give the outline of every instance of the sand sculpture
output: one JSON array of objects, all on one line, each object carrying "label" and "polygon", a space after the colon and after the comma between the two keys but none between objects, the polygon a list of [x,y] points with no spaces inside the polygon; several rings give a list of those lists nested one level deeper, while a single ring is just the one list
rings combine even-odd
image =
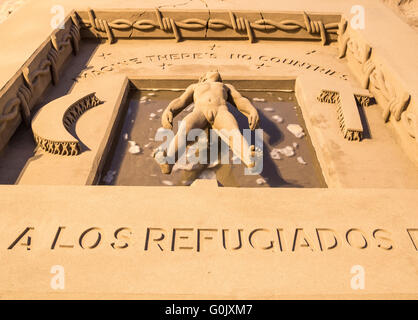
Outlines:
[{"label": "sand sculpture", "polygon": [[[417,223],[418,153],[418,109],[417,70],[418,34],[375,0],[359,1],[259,1],[173,1],[63,1],[62,26],[50,25],[52,0],[30,1],[0,26],[0,179],[1,233],[0,298],[159,298],[164,299],[251,298],[417,298],[418,227]],[[192,128],[216,131],[232,162],[192,166],[181,164],[179,139],[161,149],[156,134],[161,126],[173,135],[187,134]],[[263,171],[254,175],[244,174],[257,160],[257,143],[238,148],[221,129],[236,129],[241,143],[263,131]],[[355,27],[351,8],[364,6],[366,29]],[[176,164],[155,162],[165,157],[174,158]],[[57,287],[61,267],[64,287]],[[197,148],[184,148],[188,156]],[[358,285],[364,275],[363,288]]]},{"label": "sand sculpture", "polygon": [[[268,12],[258,13],[250,11],[220,10],[212,10],[209,18],[201,11],[186,12],[182,11],[169,11],[158,9],[145,9],[140,14],[130,10],[97,10],[89,9],[72,11],[65,19],[64,28],[54,31],[43,45],[36,57],[25,63],[9,85],[3,88],[0,97],[0,150],[5,147],[22,120],[29,125],[32,109],[42,96],[49,83],[56,84],[59,80],[59,72],[71,52],[76,55],[83,39],[105,39],[110,43],[115,43],[119,39],[143,39],[174,38],[178,41],[198,39],[235,39],[248,40],[252,43],[261,40],[282,40],[289,39],[301,41],[316,40],[325,45],[337,41],[338,57],[344,60],[363,88],[368,89],[382,109],[383,121],[393,124],[396,137],[400,139],[403,150],[416,165],[416,155],[417,117],[413,89],[394,66],[359,32],[350,27],[347,17],[339,14],[300,12]],[[336,72],[331,69],[291,58],[277,58],[277,62],[332,76],[337,76]],[[104,70],[112,69],[108,65]],[[262,66],[268,62],[263,60]]]},{"label": "sand sculpture", "polygon": [[[193,112],[185,117],[174,139],[171,141],[167,151],[157,148],[153,155],[159,164],[163,173],[170,174],[175,163],[167,163],[166,158],[171,159],[180,158],[179,149],[181,150],[186,141],[178,137],[182,135],[186,135],[193,129],[204,129],[210,127],[216,130],[221,138],[225,140],[237,156],[245,163],[247,167],[254,167],[255,163],[249,158],[255,156],[255,145],[249,146],[246,140],[239,131],[238,124],[235,118],[228,110],[227,101],[236,106],[238,110],[248,118],[249,127],[252,131],[258,126],[259,118],[258,112],[248,99],[242,96],[232,85],[223,83],[219,72],[215,71],[209,71],[200,78],[198,83],[190,85],[180,97],[172,101],[164,111],[162,115],[162,126],[166,129],[173,129],[173,118],[192,103],[194,103]],[[234,139],[228,139],[223,133],[225,130],[236,138],[241,141],[242,147],[234,145]]]}]

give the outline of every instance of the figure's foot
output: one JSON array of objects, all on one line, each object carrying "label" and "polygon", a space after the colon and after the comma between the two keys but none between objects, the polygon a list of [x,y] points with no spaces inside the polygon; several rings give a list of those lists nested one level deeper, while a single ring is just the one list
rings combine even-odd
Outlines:
[{"label": "figure's foot", "polygon": [[160,147],[158,147],[158,148],[154,150],[152,155],[153,157],[159,165],[162,173],[165,174],[170,174],[172,170],[173,166],[173,164],[168,164],[167,162],[166,155],[166,151],[164,150]]},{"label": "figure's foot", "polygon": [[171,173],[173,166],[174,165],[168,164],[160,164],[160,168],[162,173],[165,174],[171,174]]}]

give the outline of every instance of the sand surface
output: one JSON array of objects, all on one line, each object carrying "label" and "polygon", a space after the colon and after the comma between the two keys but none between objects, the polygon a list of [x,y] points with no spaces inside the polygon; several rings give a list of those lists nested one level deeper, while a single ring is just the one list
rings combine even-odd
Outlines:
[{"label": "sand surface", "polygon": [[19,9],[22,5],[28,1],[29,0],[0,0],[0,23],[1,23],[7,19],[14,12]]}]

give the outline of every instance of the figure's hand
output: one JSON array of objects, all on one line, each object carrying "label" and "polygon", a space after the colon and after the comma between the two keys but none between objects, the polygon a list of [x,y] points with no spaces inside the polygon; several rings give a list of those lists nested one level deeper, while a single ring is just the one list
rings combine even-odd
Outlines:
[{"label": "figure's hand", "polygon": [[258,114],[256,110],[255,110],[251,112],[248,118],[249,126],[249,127],[251,130],[255,130],[257,128],[259,120],[259,118]]},{"label": "figure's hand", "polygon": [[172,111],[169,109],[167,109],[163,112],[162,117],[162,124],[163,128],[168,129],[172,129],[173,115]]}]

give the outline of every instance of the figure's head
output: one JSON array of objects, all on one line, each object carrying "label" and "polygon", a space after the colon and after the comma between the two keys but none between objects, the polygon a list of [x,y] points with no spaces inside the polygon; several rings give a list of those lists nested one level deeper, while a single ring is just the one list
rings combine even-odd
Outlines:
[{"label": "figure's head", "polygon": [[222,82],[221,76],[220,75],[218,71],[217,70],[215,71],[211,71],[207,72],[202,76],[200,77],[199,82]]}]

